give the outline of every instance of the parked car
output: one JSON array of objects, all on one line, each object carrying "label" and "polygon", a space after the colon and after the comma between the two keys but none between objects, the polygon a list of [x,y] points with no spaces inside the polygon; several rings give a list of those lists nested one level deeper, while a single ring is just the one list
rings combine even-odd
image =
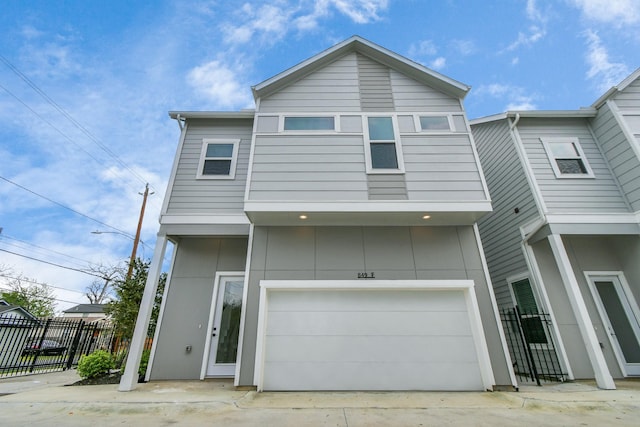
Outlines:
[{"label": "parked car", "polygon": [[24,356],[26,355],[38,353],[42,355],[60,355],[64,353],[67,348],[57,341],[53,340],[43,340],[41,344],[39,340],[32,340],[27,344],[23,350],[22,355]]}]

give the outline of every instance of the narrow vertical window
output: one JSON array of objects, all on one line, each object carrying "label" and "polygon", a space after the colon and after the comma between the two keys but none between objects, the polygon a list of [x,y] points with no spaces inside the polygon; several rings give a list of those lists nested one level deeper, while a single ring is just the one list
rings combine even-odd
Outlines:
[{"label": "narrow vertical window", "polygon": [[399,158],[398,142],[396,139],[393,121],[392,117],[368,117],[368,170],[384,172],[391,171],[397,172],[401,170]]}]

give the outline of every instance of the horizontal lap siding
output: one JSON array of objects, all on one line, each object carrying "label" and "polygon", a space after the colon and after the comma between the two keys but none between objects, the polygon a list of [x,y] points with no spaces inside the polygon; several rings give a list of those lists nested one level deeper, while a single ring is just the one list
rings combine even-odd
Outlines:
[{"label": "horizontal lap siding", "polygon": [[[180,154],[174,182],[170,192],[167,214],[234,213],[242,213],[244,206],[244,195],[248,168],[252,126],[252,120],[235,120],[229,123],[222,120],[190,120],[188,126],[182,150]],[[227,180],[196,179],[203,142],[204,138],[221,139],[241,139],[240,144],[235,179]]]},{"label": "horizontal lap siding", "polygon": [[[521,247],[522,239],[518,228],[538,215],[538,211],[521,162],[514,146],[506,121],[476,125],[472,129],[492,201],[493,211],[478,222],[485,254],[495,292],[497,303],[502,307],[513,305],[507,283],[507,277],[527,271],[527,266]],[[518,215],[514,211],[515,207],[519,209]]]},{"label": "horizontal lap siding", "polygon": [[361,136],[269,136],[256,136],[254,155],[254,166],[249,196],[250,200],[368,200],[363,141]]},{"label": "horizontal lap siding", "polygon": [[[600,142],[602,150],[619,182],[621,187],[634,211],[640,210],[640,162],[636,154],[631,145],[633,142],[628,140],[608,105],[604,105],[600,110],[596,118],[593,120],[592,127]],[[636,138],[640,138],[640,125],[635,125],[634,121],[622,116],[621,120],[626,120],[629,128]],[[640,110],[640,97],[636,103],[636,111]]]},{"label": "horizontal lap siding", "polygon": [[[629,208],[621,193],[605,159],[593,138],[586,120],[578,119],[523,119],[518,126],[519,132],[532,168],[546,205],[550,213],[563,213],[570,212],[590,214],[595,213],[629,212]],[[589,164],[596,178],[557,178],[553,171],[548,157],[540,138],[552,138],[555,137],[574,137],[578,139]]]},{"label": "horizontal lap siding", "polygon": [[259,112],[295,112],[360,111],[360,101],[358,83],[358,71],[355,54],[349,54],[315,72],[269,96],[260,99]]},{"label": "horizontal lap siding", "polygon": [[441,112],[463,112],[459,99],[452,97],[420,83],[404,75],[393,70],[390,70],[391,80],[396,111]]},{"label": "horizontal lap siding", "polygon": [[618,107],[622,112],[627,111],[633,111],[637,112],[640,108],[640,80],[636,80],[622,91],[617,94],[614,98],[615,102]]},{"label": "horizontal lap siding", "polygon": [[473,152],[470,139],[467,135],[443,135],[433,136],[404,134],[402,138],[402,149],[405,163],[407,192],[410,200],[486,200],[481,181],[480,175]]}]

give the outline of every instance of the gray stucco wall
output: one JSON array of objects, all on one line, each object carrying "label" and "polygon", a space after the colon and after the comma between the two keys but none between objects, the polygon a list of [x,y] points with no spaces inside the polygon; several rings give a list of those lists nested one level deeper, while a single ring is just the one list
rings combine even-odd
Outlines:
[{"label": "gray stucco wall", "polygon": [[[150,379],[154,380],[173,379],[198,379],[201,371],[208,322],[210,314],[215,275],[217,271],[244,271],[247,249],[247,238],[183,238],[177,243],[175,262],[165,292],[165,305],[162,315]],[[187,345],[193,346],[191,352],[184,351]]]},{"label": "gray stucco wall", "polygon": [[[639,291],[637,282],[639,271],[637,264],[637,257],[640,253],[640,239],[636,236],[590,236],[582,235],[568,236],[564,235],[563,241],[599,342],[602,346],[604,355],[613,378],[621,378],[622,374],[612,349],[611,343],[597,309],[584,274],[585,271],[606,271],[611,272],[622,271],[633,289],[637,301]],[[585,346],[580,333],[555,261],[548,240],[544,239],[532,245],[541,271],[545,288],[548,294],[573,372],[577,379],[595,377],[587,355]],[[630,258],[636,255],[635,262]]]},{"label": "gray stucco wall", "polygon": [[255,227],[248,282],[248,295],[240,377],[240,385],[253,385],[253,380],[259,295],[259,281],[263,279],[338,280],[356,280],[358,272],[375,272],[375,279],[473,279],[496,380],[499,385],[510,384],[507,367],[492,307],[472,226],[455,227]]}]

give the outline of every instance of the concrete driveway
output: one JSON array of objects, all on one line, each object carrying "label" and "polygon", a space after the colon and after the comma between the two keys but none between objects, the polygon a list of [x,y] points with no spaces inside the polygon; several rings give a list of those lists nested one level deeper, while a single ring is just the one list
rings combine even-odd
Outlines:
[{"label": "concrete driveway", "polygon": [[75,371],[64,372],[0,380],[0,426],[106,426],[125,425],[148,426],[180,425],[269,426],[424,426],[439,425],[490,426],[541,425],[551,426],[594,425],[616,425],[635,426],[640,424],[640,381],[620,381],[615,391],[598,390],[592,382],[576,382],[540,387],[521,387],[521,392],[297,392],[259,393],[248,390],[236,390],[230,380],[147,382],[131,392],[118,392],[115,385],[65,387],[79,379]]}]

